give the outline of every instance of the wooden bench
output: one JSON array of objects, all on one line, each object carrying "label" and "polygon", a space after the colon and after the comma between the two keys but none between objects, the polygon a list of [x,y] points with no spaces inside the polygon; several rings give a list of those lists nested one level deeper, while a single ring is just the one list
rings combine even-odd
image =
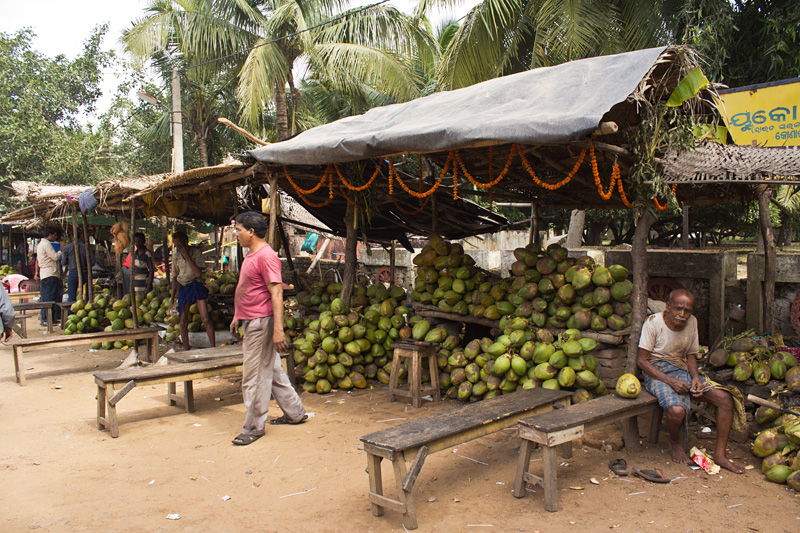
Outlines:
[{"label": "wooden bench", "polygon": [[[241,359],[243,355],[243,348],[241,344],[233,344],[233,345],[177,352],[164,354],[170,363],[187,363],[201,361],[205,361],[236,355]],[[292,354],[279,354],[285,360],[287,376],[294,387],[297,387],[295,371]]]},{"label": "wooden bench", "polygon": [[159,328],[151,327],[133,330],[120,330],[108,332],[98,332],[51,337],[28,339],[13,339],[6,344],[12,347],[14,360],[16,382],[22,386],[26,385],[24,354],[29,351],[83,345],[89,343],[112,342],[122,340],[131,340],[146,339],[150,358],[153,362],[158,356]]},{"label": "wooden bench", "polygon": [[61,312],[60,315],[60,326],[62,330],[66,328],[66,324],[69,313],[70,313],[71,307],[75,302],[55,302],[55,305],[59,307]]},{"label": "wooden bench", "polygon": [[[417,529],[417,523],[413,498],[413,488],[427,455],[511,427],[524,417],[553,410],[555,404],[563,406],[570,405],[571,392],[535,388],[462,406],[446,412],[425,417],[364,436],[360,439],[367,455],[370,487],[369,496],[373,515],[381,516],[385,507],[404,515],[403,524],[409,529]],[[382,482],[381,463],[384,458],[392,461],[398,500],[384,496]],[[410,468],[406,468],[406,460],[411,460]]]},{"label": "wooden bench", "polygon": [[[531,483],[544,488],[545,510],[553,512],[557,511],[557,460],[556,447],[562,444],[566,457],[571,456],[571,444],[573,440],[580,438],[587,432],[617,422],[621,422],[626,449],[634,451],[639,449],[638,415],[655,411],[658,407],[657,399],[643,390],[637,399],[628,399],[612,394],[570,406],[560,410],[533,416],[519,421],[519,434],[522,439],[517,471],[513,490],[515,498],[522,498],[526,494],[525,483]],[[542,446],[543,478],[528,472],[532,450],[537,444]]]},{"label": "wooden bench", "polygon": [[15,312],[26,314],[27,311],[39,311],[43,309],[46,311],[47,329],[48,333],[53,333],[53,306],[54,302],[25,302],[21,303],[17,303],[13,304]]},{"label": "wooden bench", "polygon": [[27,339],[27,320],[34,317],[33,315],[21,314],[19,315],[15,315],[15,321],[12,330],[17,333],[18,336],[23,339]]},{"label": "wooden bench", "polygon": [[14,292],[12,293],[8,293],[9,298],[13,301],[14,300],[19,300],[19,301],[40,298],[40,292]]},{"label": "wooden bench", "polygon": [[[187,413],[194,411],[193,380],[242,372],[242,356],[229,356],[205,361],[144,368],[134,368],[122,370],[95,373],[94,378],[98,388],[97,395],[97,427],[101,430],[105,428],[109,429],[112,437],[119,437],[119,425],[116,412],[116,405],[127,393],[137,386],[168,384],[168,405],[183,405]],[[176,395],[174,385],[181,380],[184,384],[184,396]]]}]

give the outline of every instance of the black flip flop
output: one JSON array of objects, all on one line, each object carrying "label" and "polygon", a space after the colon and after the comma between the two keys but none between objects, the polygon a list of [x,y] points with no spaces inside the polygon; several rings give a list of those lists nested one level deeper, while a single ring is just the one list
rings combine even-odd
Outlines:
[{"label": "black flip flop", "polygon": [[615,459],[609,462],[609,468],[615,475],[620,476],[628,476],[627,464],[624,459]]},{"label": "black flip flop", "polygon": [[269,421],[271,425],[296,425],[300,424],[304,422],[308,419],[308,414],[304,414],[302,418],[296,421],[293,421],[285,414],[280,417]]},{"label": "black flip flop", "polygon": [[660,470],[644,469],[639,469],[634,467],[633,470],[634,474],[646,480],[655,483],[669,484],[671,480],[664,477]]},{"label": "black flip flop", "polygon": [[232,440],[232,444],[240,446],[245,446],[250,444],[254,442],[264,435],[239,434],[236,438]]}]

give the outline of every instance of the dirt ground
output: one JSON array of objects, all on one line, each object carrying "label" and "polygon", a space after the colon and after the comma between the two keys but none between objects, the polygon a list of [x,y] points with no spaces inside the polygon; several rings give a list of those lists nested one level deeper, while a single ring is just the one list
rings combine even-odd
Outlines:
[{"label": "dirt ground", "polygon": [[[96,391],[91,372],[114,369],[127,353],[120,350],[92,352],[85,348],[33,352],[25,356],[28,384],[22,388],[14,382],[11,350],[2,346],[0,353],[0,531],[13,532],[40,529],[47,531],[276,531],[281,532],[404,531],[400,515],[387,510],[383,517],[373,517],[367,499],[366,459],[358,440],[362,435],[419,417],[453,408],[458,402],[427,403],[421,410],[388,401],[385,387],[323,395],[301,394],[312,419],[300,426],[268,426],[267,435],[250,446],[240,447],[230,444],[244,418],[239,379],[217,378],[195,382],[196,412],[191,414],[166,404],[166,386],[136,388],[119,403],[120,437],[115,439],[95,427]],[[733,460],[757,467],[740,476],[729,473],[713,476],[669,463],[665,433],[657,446],[645,443],[640,453],[608,452],[581,446],[559,468],[559,512],[545,512],[540,488],[517,500],[511,493],[519,447],[516,430],[510,429],[429,456],[415,487],[419,531],[559,531],[573,527],[579,531],[754,531],[787,532],[800,530],[800,495],[765,480],[747,445],[732,445]],[[674,481],[668,485],[652,484],[637,478],[613,478],[606,464],[619,456],[633,466],[659,468]],[[394,484],[391,467],[384,462],[384,482],[388,493]],[[533,452],[532,472],[541,473],[539,452]],[[641,433],[645,436],[648,420],[641,420]],[[274,402],[270,416],[281,414]],[[166,519],[169,514],[180,514],[179,520]],[[613,439],[613,428],[605,436]]]}]

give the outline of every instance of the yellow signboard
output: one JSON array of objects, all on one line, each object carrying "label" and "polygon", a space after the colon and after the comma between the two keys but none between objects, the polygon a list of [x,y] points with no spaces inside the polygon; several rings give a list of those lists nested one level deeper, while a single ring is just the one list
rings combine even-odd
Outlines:
[{"label": "yellow signboard", "polygon": [[728,128],[736,145],[781,146],[800,146],[800,77],[785,81],[721,91],[720,95],[723,105],[721,109]]}]

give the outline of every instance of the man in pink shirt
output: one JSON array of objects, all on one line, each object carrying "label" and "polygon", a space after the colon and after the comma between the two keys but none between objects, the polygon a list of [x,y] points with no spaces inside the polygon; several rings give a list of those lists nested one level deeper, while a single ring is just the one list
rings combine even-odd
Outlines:
[{"label": "man in pink shirt", "polygon": [[300,424],[308,418],[304,406],[282,367],[278,351],[289,351],[283,329],[283,289],[280,262],[275,252],[265,241],[267,224],[262,214],[250,211],[236,217],[236,232],[239,244],[250,250],[242,264],[234,301],[235,315],[230,327],[232,334],[236,337],[240,320],[243,328],[243,373],[242,386],[246,415],[242,433],[232,441],[237,445],[248,445],[264,435],[270,399],[272,395],[283,412],[281,417],[271,420],[270,424]]}]

